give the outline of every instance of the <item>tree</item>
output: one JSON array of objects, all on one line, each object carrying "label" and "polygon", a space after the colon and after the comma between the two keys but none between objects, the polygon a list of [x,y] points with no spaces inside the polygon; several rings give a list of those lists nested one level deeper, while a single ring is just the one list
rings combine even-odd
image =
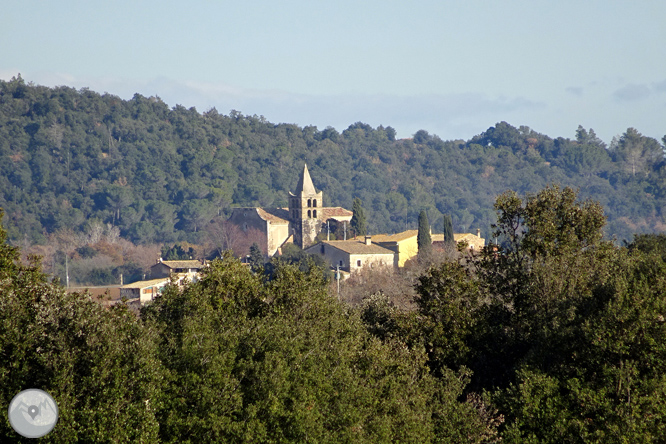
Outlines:
[{"label": "tree", "polygon": [[364,236],[367,234],[366,225],[366,221],[364,211],[362,207],[362,203],[359,198],[355,198],[353,202],[352,209],[353,215],[350,224],[351,227],[354,231],[355,235],[360,236]]},{"label": "tree", "polygon": [[419,256],[425,257],[431,252],[432,248],[432,243],[430,231],[430,226],[428,220],[427,215],[425,210],[421,210],[418,219],[418,228],[417,241]]},{"label": "tree", "polygon": [[212,262],[201,280],[183,289],[171,287],[142,312],[142,318],[159,332],[159,357],[169,376],[164,388],[164,402],[156,412],[160,422],[160,439],[166,442],[240,442],[400,442],[480,442],[497,428],[487,427],[475,403],[458,401],[469,378],[468,372],[444,370],[438,381],[426,371],[424,352],[412,350],[395,340],[380,341],[370,335],[354,315],[328,295],[322,273],[314,268],[305,273],[292,265],[280,263],[270,281],[254,273],[227,254],[222,260]]},{"label": "tree", "polygon": [[161,256],[163,260],[186,260],[193,259],[195,254],[194,250],[191,246],[186,252],[184,249],[178,242],[171,247],[164,245],[161,249]]},{"label": "tree", "polygon": [[454,239],[452,221],[450,214],[445,214],[443,217],[443,225],[444,241],[446,244],[453,243]]},{"label": "tree", "polygon": [[626,172],[630,173],[633,177],[638,173],[643,173],[647,176],[664,158],[664,154],[661,145],[654,139],[643,135],[633,128],[629,128],[619,139],[618,143],[613,145],[612,149],[615,160],[621,162]]},{"label": "tree", "polygon": [[251,246],[249,250],[250,255],[249,262],[253,271],[256,272],[260,271],[263,267],[264,261],[264,257],[258,244],[255,241]]},{"label": "tree", "polygon": [[[92,442],[109,440],[110,435],[117,442],[157,442],[159,426],[155,414],[161,401],[159,381],[164,377],[155,356],[155,343],[150,330],[122,303],[108,310],[85,293],[67,293],[57,282],[49,283],[41,270],[39,261],[34,257],[29,265],[20,264],[18,249],[5,245],[5,230],[0,225],[0,402],[7,406],[14,395],[26,387],[39,387],[52,395],[58,404],[59,424],[46,439],[55,442]],[[0,437],[4,441],[14,441],[18,437],[5,420],[0,425]]]}]

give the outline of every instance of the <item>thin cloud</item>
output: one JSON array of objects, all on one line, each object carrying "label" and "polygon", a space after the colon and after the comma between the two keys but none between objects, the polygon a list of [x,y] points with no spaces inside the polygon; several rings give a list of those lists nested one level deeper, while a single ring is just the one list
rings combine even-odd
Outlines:
[{"label": "thin cloud", "polygon": [[666,80],[654,84],[654,87],[655,91],[662,92],[666,92]]},{"label": "thin cloud", "polygon": [[628,84],[618,89],[613,93],[613,97],[617,100],[623,102],[632,102],[639,101],[645,99],[650,96],[651,92],[650,88],[644,84]]},{"label": "thin cloud", "polygon": [[565,90],[566,92],[578,97],[582,97],[584,91],[582,87],[567,87]]}]

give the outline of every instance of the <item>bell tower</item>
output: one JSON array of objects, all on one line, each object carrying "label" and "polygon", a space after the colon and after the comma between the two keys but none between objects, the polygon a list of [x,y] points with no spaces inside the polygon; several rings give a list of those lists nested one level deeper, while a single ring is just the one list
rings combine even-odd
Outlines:
[{"label": "bell tower", "polygon": [[313,244],[317,234],[321,231],[323,216],[323,191],[317,193],[308,170],[307,165],[305,165],[296,188],[295,193],[289,193],[289,214],[294,242],[301,248],[305,248]]}]

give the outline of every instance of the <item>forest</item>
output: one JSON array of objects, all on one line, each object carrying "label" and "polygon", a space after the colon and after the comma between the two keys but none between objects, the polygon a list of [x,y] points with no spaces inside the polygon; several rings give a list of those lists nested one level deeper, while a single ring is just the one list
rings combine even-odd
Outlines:
[{"label": "forest", "polygon": [[665,230],[663,210],[666,202],[666,170],[662,143],[631,128],[621,129],[608,146],[596,136],[593,129],[572,128],[571,138],[552,138],[525,127],[500,122],[468,140],[444,141],[422,129],[408,139],[396,139],[396,131],[390,126],[373,128],[359,121],[342,130],[269,122],[261,116],[249,116],[233,110],[226,116],[213,108],[204,112],[178,105],[171,108],[159,98],[135,95],[131,100],[63,86],[52,88],[30,84],[20,77],[0,82],[0,205],[6,212],[5,224],[11,243],[23,246],[54,244],[52,236],[61,229],[89,235],[101,226],[137,246],[182,242],[203,246],[215,221],[223,220],[234,206],[286,207],[287,193],[295,187],[300,169],[307,162],[316,187],[324,192],[324,205],[350,208],[354,198],[362,199],[370,233],[392,233],[415,228],[419,212],[425,208],[435,232],[440,232],[444,213],[451,215],[455,232],[467,232],[477,228],[488,234],[494,220],[493,203],[498,195],[509,189],[525,195],[554,183],[579,189],[582,197],[600,201],[609,220],[604,233],[607,239],[630,240],[634,234]]},{"label": "forest", "polygon": [[[522,197],[510,190],[499,195],[494,204],[493,235],[503,240],[472,256],[463,252],[441,261],[419,254],[424,266],[414,281],[413,309],[403,310],[381,291],[366,294],[360,304],[350,305],[330,295],[326,277],[314,263],[305,269],[276,257],[264,269],[251,269],[227,252],[211,263],[200,280],[182,287],[171,286],[137,314],[122,303],[106,309],[83,292],[72,293],[42,272],[38,257],[22,262],[20,249],[7,243],[7,233],[0,225],[0,404],[7,405],[15,394],[29,386],[49,391],[59,405],[59,421],[52,433],[41,439],[50,443],[98,442],[425,443],[660,443],[666,435],[666,235],[642,234],[623,247],[604,239],[605,214],[598,201],[581,200],[574,189],[551,186]],[[0,423],[0,437],[17,440],[6,419]]]}]

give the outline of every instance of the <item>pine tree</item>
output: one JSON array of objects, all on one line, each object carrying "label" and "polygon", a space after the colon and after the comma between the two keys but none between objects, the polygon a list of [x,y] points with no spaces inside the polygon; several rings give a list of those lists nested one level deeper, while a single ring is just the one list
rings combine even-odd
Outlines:
[{"label": "pine tree", "polygon": [[363,208],[361,207],[362,203],[359,198],[355,198],[353,202],[352,208],[353,216],[350,223],[352,229],[354,229],[355,235],[360,236],[365,236],[367,233],[366,225],[366,221]]},{"label": "pine tree", "polygon": [[455,242],[454,241],[454,237],[453,233],[452,220],[450,215],[449,214],[445,214],[443,220],[443,225],[444,241],[446,244]]},{"label": "pine tree", "polygon": [[417,239],[418,249],[419,255],[426,254],[430,252],[432,248],[432,242],[430,232],[430,228],[426,212],[425,210],[422,210],[419,215],[418,222],[418,232]]}]

